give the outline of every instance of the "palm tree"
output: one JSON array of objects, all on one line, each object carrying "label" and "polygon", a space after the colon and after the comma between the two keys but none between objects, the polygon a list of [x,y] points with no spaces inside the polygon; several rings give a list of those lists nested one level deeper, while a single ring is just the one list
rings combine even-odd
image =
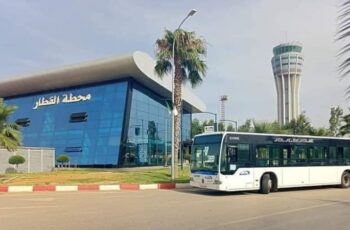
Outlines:
[{"label": "palm tree", "polygon": [[348,134],[350,134],[350,114],[346,115],[343,118],[343,122],[345,123],[344,125],[340,127],[340,133],[343,137],[344,136]]},{"label": "palm tree", "polygon": [[259,133],[270,133],[279,134],[283,133],[282,127],[281,127],[277,121],[271,122],[266,121],[258,122],[254,121],[254,132]]},{"label": "palm tree", "polygon": [[[201,83],[206,73],[207,67],[204,60],[203,60],[206,55],[206,44],[204,40],[200,38],[198,38],[194,32],[190,32],[180,29],[178,29],[173,32],[166,29],[164,36],[156,41],[156,56],[157,62],[155,67],[155,71],[158,76],[162,77],[167,74],[171,73],[173,69],[175,70],[174,85],[174,102],[177,113],[174,117],[174,156],[175,165],[178,165],[179,138],[180,136],[180,123],[182,111],[182,85],[186,82],[190,82],[191,86],[194,87]],[[177,167],[175,167],[175,177],[177,177]]]},{"label": "palm tree", "polygon": [[293,119],[283,127],[288,133],[296,135],[309,135],[311,131],[312,127],[310,120],[305,114],[305,112],[302,112],[297,118]]},{"label": "palm tree", "polygon": [[10,151],[13,151],[17,149],[21,144],[22,137],[20,129],[20,126],[15,123],[9,123],[8,120],[9,116],[16,110],[16,106],[10,106],[6,105],[3,101],[4,100],[0,98],[0,147],[4,147]]},{"label": "palm tree", "polygon": [[[349,53],[350,49],[350,43],[348,43],[347,38],[349,38],[350,34],[350,0],[345,0],[343,4],[340,7],[338,19],[339,21],[338,31],[338,35],[336,39],[339,41],[345,41],[345,45],[341,48],[338,54],[338,56],[344,56],[344,55]],[[347,76],[350,72],[350,57],[345,57],[339,67],[339,71],[342,77],[343,77]],[[350,96],[350,85],[346,90],[347,95],[349,100]]]}]

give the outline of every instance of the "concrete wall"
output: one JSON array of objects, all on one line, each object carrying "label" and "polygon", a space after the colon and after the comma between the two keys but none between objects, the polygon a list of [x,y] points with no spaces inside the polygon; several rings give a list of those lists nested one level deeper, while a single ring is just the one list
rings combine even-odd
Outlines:
[{"label": "concrete wall", "polygon": [[0,173],[13,172],[14,166],[8,163],[8,159],[13,155],[22,155],[25,159],[25,164],[19,165],[17,171],[20,172],[40,172],[51,171],[55,166],[55,149],[51,148],[43,148],[27,147],[23,147],[18,149],[14,152],[10,152],[5,149],[0,149]]}]

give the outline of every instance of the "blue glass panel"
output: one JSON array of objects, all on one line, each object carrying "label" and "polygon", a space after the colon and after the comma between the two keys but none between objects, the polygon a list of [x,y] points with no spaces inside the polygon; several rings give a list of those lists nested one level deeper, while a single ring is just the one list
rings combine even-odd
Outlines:
[{"label": "blue glass panel", "polygon": [[[168,157],[171,153],[171,116],[165,103],[166,98],[162,98],[153,92],[144,88],[140,84],[133,83],[131,107],[129,125],[127,132],[127,142],[122,144],[125,148],[125,153],[122,154],[122,162],[119,162],[124,166],[134,166],[157,165],[165,165],[165,160],[169,164],[170,158]],[[182,140],[190,140],[191,115],[185,111],[182,117]]]},{"label": "blue glass panel", "polygon": [[[126,101],[127,88],[128,84],[125,80],[124,82],[111,82],[102,84],[85,86],[29,95],[13,98],[5,99],[5,103],[18,106],[18,108],[11,118],[11,121],[21,118],[30,118],[30,126],[22,128],[24,138],[23,141],[24,146],[52,147],[56,149],[56,155],[63,153],[68,148],[82,150],[77,152],[66,152],[71,158],[71,164],[76,165],[117,165],[118,163],[120,146]],[[86,112],[88,116],[86,122],[70,122],[70,114]]]}]

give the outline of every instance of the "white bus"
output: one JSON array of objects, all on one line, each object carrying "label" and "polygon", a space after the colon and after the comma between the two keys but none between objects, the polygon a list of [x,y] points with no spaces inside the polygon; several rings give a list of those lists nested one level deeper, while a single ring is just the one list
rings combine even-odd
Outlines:
[{"label": "white bus", "polygon": [[216,132],[216,133],[196,135],[193,141],[191,160],[191,175],[190,184],[195,187],[225,191],[237,191],[258,190],[262,193],[266,194],[276,191],[280,188],[286,188],[329,185],[339,185],[343,188],[350,188],[350,138],[344,138],[267,134],[224,132]]}]

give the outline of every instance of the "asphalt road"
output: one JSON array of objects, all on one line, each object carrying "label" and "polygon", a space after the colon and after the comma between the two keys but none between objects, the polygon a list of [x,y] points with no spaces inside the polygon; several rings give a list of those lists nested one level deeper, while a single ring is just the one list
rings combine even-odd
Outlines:
[{"label": "asphalt road", "polygon": [[223,193],[193,189],[175,190],[164,190],[101,192],[67,192],[45,193],[6,193],[0,194],[0,230],[24,229],[29,230],[48,229],[52,230],[109,229],[113,230],[122,229],[162,229],[173,230],[191,229],[202,230],[213,229],[217,230],[224,229],[257,229],[261,230],[268,229],[325,229],[329,230],[336,229],[350,229],[350,189],[329,188],[313,189],[291,190],[263,195],[256,193]]}]

